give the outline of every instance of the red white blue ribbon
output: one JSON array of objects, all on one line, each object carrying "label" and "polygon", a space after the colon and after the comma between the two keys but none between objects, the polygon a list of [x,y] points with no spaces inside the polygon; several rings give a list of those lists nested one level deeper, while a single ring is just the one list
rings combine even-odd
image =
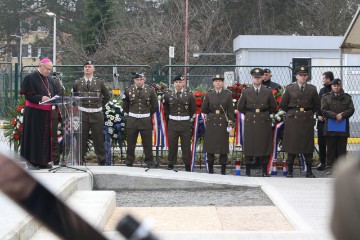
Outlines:
[{"label": "red white blue ribbon", "polygon": [[307,168],[305,158],[303,154],[300,154],[300,158],[302,167],[302,171],[306,172],[307,170]]},{"label": "red white blue ribbon", "polygon": [[267,168],[267,173],[273,175],[277,175],[277,169],[272,167],[273,165],[277,167],[277,157],[278,153],[279,135],[279,131],[282,126],[283,126],[284,122],[282,121],[283,122],[279,122],[275,125],[272,142],[272,146],[273,150],[270,156],[270,157]]},{"label": "red white blue ribbon", "polygon": [[112,161],[111,156],[111,144],[110,140],[109,127],[105,125],[103,128],[104,128],[105,138],[105,148],[106,158],[105,165],[110,166],[111,166]]},{"label": "red white blue ribbon", "polygon": [[242,146],[243,148],[244,138],[244,129],[245,115],[242,113],[238,111],[236,117],[236,128],[235,141],[237,146]]},{"label": "red white blue ribbon", "polygon": [[[194,172],[194,168],[196,163],[197,143],[198,145],[199,135],[199,128],[201,120],[204,124],[205,127],[205,115],[201,113],[200,114],[196,114],[196,116],[194,120],[194,130],[192,139],[191,166],[191,171]],[[204,163],[206,167],[207,173],[208,171],[208,167],[207,156],[205,152],[203,152],[204,156]]]},{"label": "red white blue ribbon", "polygon": [[153,116],[153,133],[154,141],[153,145],[156,146],[161,146],[161,148],[168,148],[168,130],[166,122],[165,112],[163,102],[160,100],[158,100],[158,109]]}]

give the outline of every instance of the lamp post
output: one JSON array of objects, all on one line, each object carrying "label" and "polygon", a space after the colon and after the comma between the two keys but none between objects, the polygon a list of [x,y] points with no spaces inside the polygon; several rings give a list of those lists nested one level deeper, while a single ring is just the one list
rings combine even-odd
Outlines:
[{"label": "lamp post", "polygon": [[19,42],[20,40],[19,44],[20,46],[18,59],[20,60],[18,60],[19,64],[19,72],[21,72],[22,68],[22,36],[15,35],[11,35],[9,36],[19,38]]},{"label": "lamp post", "polygon": [[53,17],[53,62],[52,60],[53,64],[53,72],[56,72],[56,66],[55,68],[56,62],[56,14],[52,12],[46,12],[47,15],[51,17]]}]

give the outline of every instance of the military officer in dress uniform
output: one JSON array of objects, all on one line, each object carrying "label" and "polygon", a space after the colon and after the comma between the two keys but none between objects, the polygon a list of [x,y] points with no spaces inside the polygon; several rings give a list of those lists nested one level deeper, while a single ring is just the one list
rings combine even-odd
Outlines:
[{"label": "military officer in dress uniform", "polygon": [[168,140],[169,144],[168,163],[168,169],[171,170],[174,168],[174,165],[177,161],[178,143],[179,137],[181,142],[181,147],[184,165],[186,171],[190,171],[191,145],[191,127],[190,120],[193,116],[195,114],[196,108],[195,98],[192,93],[184,89],[184,77],[178,74],[173,80],[174,87],[174,91],[164,95],[164,106],[166,115],[168,119]]},{"label": "military officer in dress uniform", "polygon": [[320,110],[320,99],[317,93],[316,87],[308,83],[307,84],[308,74],[308,66],[298,66],[295,70],[297,81],[287,86],[280,102],[280,108],[287,112],[283,140],[283,150],[288,153],[288,173],[287,177],[293,177],[293,166],[296,155],[303,154],[305,159],[307,169],[306,176],[308,178],[313,178],[315,177],[311,170],[314,147],[314,122],[315,124],[314,114]]},{"label": "military officer in dress uniform", "polygon": [[[326,119],[324,129],[324,136],[326,137],[327,151],[327,168],[329,168],[328,174],[331,173],[333,165],[337,159],[341,156],[346,154],[347,148],[347,140],[350,134],[349,118],[353,115],[355,111],[354,106],[351,95],[348,94],[343,91],[341,81],[340,79],[334,79],[331,84],[332,92],[324,94],[321,100],[321,110],[323,115]],[[343,130],[333,129],[329,129],[329,121],[332,121],[339,122],[344,121],[345,126]]]},{"label": "military officer in dress uniform", "polygon": [[126,127],[127,129],[127,148],[126,165],[131,168],[135,159],[135,151],[138,135],[140,132],[145,158],[145,162],[149,168],[154,164],[152,149],[152,121],[151,116],[155,113],[158,108],[158,103],[156,94],[153,88],[145,85],[145,76],[140,73],[133,73],[134,84],[127,88],[124,93],[123,104],[123,109],[128,115]]},{"label": "military officer in dress uniform", "polygon": [[84,65],[84,77],[76,80],[73,86],[73,92],[84,93],[90,93],[91,96],[96,95],[96,98],[88,98],[83,100],[78,108],[81,112],[82,128],[82,155],[81,157],[84,161],[84,157],[87,151],[89,135],[89,132],[91,129],[92,135],[93,144],[99,165],[105,165],[106,158],[105,149],[103,128],[104,126],[104,117],[102,109],[110,99],[111,95],[107,87],[105,80],[94,76],[95,67],[93,61],[87,61]]},{"label": "military officer in dress uniform", "polygon": [[262,78],[265,71],[259,68],[255,68],[250,71],[251,72],[253,85],[243,90],[237,106],[237,109],[245,115],[244,138],[244,151],[246,167],[246,176],[250,176],[251,164],[254,156],[259,156],[262,164],[262,177],[269,177],[267,171],[267,167],[270,155],[272,151],[272,121],[270,117],[270,113],[275,113],[277,105],[270,87],[267,87],[261,84]]},{"label": "military officer in dress uniform", "polygon": [[229,152],[229,130],[233,127],[235,115],[234,114],[234,110],[231,93],[227,90],[223,90],[224,81],[224,77],[220,75],[217,75],[212,78],[214,89],[208,92],[205,97],[201,109],[202,113],[207,114],[206,123],[206,130],[204,140],[204,150],[207,154],[208,160],[208,168],[210,174],[214,173],[213,167],[215,158],[215,154],[220,154],[219,158],[221,166],[221,174],[226,175],[227,155]]}]

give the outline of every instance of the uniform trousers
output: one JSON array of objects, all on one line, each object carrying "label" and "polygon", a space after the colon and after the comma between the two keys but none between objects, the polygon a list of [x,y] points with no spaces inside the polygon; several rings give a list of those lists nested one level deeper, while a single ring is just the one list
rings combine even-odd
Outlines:
[{"label": "uniform trousers", "polygon": [[133,163],[135,159],[135,151],[138,135],[140,133],[142,141],[143,150],[145,155],[145,160],[144,160],[146,164],[151,164],[153,163],[152,142],[152,129],[138,129],[128,128],[127,131],[127,151],[126,164],[133,164]]},{"label": "uniform trousers", "polygon": [[[176,130],[170,127],[174,125],[175,124],[184,124],[184,123],[177,121],[179,122],[171,123],[169,122],[168,139],[169,148],[168,157],[168,164],[171,165],[175,165],[177,161],[178,145],[178,140],[180,137],[182,155],[184,164],[186,165],[190,165],[191,151],[191,130],[190,125],[188,119],[185,123],[188,127],[187,129],[183,130]],[[173,121],[174,120],[169,120],[169,121]]]},{"label": "uniform trousers", "polygon": [[339,136],[328,136],[326,137],[327,145],[327,165],[328,167],[332,167],[335,163],[338,158],[346,154],[347,144],[347,138],[349,137]]},{"label": "uniform trousers", "polygon": [[[227,154],[219,154],[219,160],[221,165],[225,165],[227,164],[228,156]],[[215,154],[211,153],[207,153],[207,158],[208,164],[209,164],[213,165],[215,160]]]},{"label": "uniform trousers", "polygon": [[[310,164],[311,165],[312,163],[313,153],[306,153],[308,154],[303,154],[305,159],[306,164]],[[299,154],[294,154],[288,153],[288,160],[289,164],[293,165],[294,163],[294,161],[296,157]]]},{"label": "uniform trousers", "polygon": [[[87,151],[89,135],[90,128],[91,129],[92,135],[93,145],[96,153],[98,162],[101,166],[105,164],[106,156],[105,152],[104,135],[103,129],[104,125],[104,123],[103,112],[87,113],[83,112],[82,115],[82,160],[84,160],[84,157]],[[96,122],[95,119],[94,121],[92,116],[88,116],[91,114],[100,114],[101,116],[102,117],[96,118]]]}]

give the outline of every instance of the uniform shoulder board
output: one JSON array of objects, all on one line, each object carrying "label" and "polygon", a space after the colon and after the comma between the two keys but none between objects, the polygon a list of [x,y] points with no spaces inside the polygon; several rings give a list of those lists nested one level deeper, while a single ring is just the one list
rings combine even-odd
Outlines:
[{"label": "uniform shoulder board", "polygon": [[271,89],[271,87],[265,85],[261,85],[266,88]]},{"label": "uniform shoulder board", "polygon": [[187,89],[185,92],[190,93],[192,93],[192,91]]},{"label": "uniform shoulder board", "polygon": [[349,94],[347,93],[343,93],[346,95],[350,97],[351,98],[353,97]]},{"label": "uniform shoulder board", "polygon": [[206,92],[210,92],[214,90],[215,89],[210,89]]},{"label": "uniform shoulder board", "polygon": [[231,90],[227,89],[224,90],[230,93],[232,93]]},{"label": "uniform shoulder board", "polygon": [[331,94],[330,93],[330,92],[326,93],[325,93],[321,96],[323,97]]},{"label": "uniform shoulder board", "polygon": [[293,82],[289,84],[285,87],[293,86],[293,85],[297,83],[295,82]]}]

